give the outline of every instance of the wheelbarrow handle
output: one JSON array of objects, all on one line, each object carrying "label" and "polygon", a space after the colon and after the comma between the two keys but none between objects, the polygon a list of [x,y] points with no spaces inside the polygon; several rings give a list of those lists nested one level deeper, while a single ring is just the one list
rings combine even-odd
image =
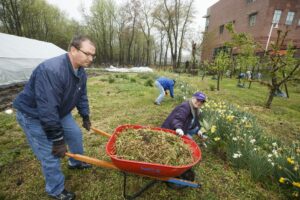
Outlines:
[{"label": "wheelbarrow handle", "polygon": [[106,137],[110,138],[111,136],[112,135],[101,130],[97,129],[93,127],[90,128],[94,131],[94,132]]},{"label": "wheelbarrow handle", "polygon": [[86,163],[92,164],[97,166],[102,167],[114,169],[119,169],[111,162],[109,162],[105,161],[90,157],[78,154],[75,154],[67,152],[67,153],[64,154],[67,156],[73,158],[77,160],[82,161]]}]

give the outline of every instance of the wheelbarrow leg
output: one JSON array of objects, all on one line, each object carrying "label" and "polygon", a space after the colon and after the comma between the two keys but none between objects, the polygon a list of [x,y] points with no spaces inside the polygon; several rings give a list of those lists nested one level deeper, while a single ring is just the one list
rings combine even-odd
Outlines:
[{"label": "wheelbarrow leg", "polygon": [[157,180],[152,180],[147,184],[143,186],[140,190],[135,193],[131,195],[127,195],[126,189],[127,181],[127,175],[124,171],[123,173],[124,177],[123,188],[123,194],[124,198],[128,200],[132,200],[138,197],[144,192],[151,187],[156,183],[159,181]]}]

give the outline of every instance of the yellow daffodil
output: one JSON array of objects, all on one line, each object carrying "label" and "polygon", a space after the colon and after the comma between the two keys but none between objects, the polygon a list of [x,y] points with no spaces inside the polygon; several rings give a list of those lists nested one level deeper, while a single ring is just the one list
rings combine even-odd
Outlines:
[{"label": "yellow daffodil", "polygon": [[288,157],[287,159],[288,163],[292,164],[292,166],[295,162],[292,158]]},{"label": "yellow daffodil", "polygon": [[214,124],[211,128],[211,133],[215,133],[216,129],[216,126]]},{"label": "yellow daffodil", "polygon": [[280,176],[279,182],[281,183],[285,183],[285,178],[281,177]]},{"label": "yellow daffodil", "polygon": [[233,121],[233,120],[235,116],[231,115],[229,115],[225,118],[230,122]]},{"label": "yellow daffodil", "polygon": [[247,128],[251,128],[252,127],[251,123],[247,122],[246,121],[245,127]]},{"label": "yellow daffodil", "polygon": [[207,132],[207,130],[203,127],[201,127],[200,131],[203,133]]},{"label": "yellow daffodil", "polygon": [[215,137],[214,140],[216,141],[218,141],[222,138],[218,137]]},{"label": "yellow daffodil", "polygon": [[300,188],[300,182],[292,182],[292,185],[296,187]]}]

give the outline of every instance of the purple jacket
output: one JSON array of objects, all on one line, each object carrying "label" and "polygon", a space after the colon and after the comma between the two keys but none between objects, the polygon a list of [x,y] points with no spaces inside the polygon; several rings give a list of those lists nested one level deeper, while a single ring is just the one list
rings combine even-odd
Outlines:
[{"label": "purple jacket", "polygon": [[[189,101],[185,101],[174,109],[164,122],[161,127],[164,128],[174,130],[179,129],[177,128],[181,129],[186,133],[192,121],[193,117],[189,103]],[[196,127],[197,125],[200,129],[199,116],[196,116],[196,118],[191,128],[189,129],[192,129]]]}]

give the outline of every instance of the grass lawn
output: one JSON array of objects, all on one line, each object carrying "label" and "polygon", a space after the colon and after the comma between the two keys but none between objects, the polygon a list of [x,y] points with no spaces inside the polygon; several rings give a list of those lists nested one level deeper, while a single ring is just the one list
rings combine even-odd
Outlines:
[{"label": "grass lawn", "polygon": [[[159,93],[155,87],[144,86],[148,79],[155,80],[153,75],[148,77],[143,75],[131,74],[122,75],[118,74],[103,73],[98,76],[90,78],[88,82],[88,94],[90,102],[92,125],[111,134],[118,125],[127,124],[135,124],[155,126],[160,126],[166,117],[174,107],[181,102],[167,97],[161,106],[157,106],[152,103]],[[202,161],[193,168],[196,173],[196,182],[202,183],[202,188],[197,189],[189,188],[181,190],[174,190],[169,188],[163,183],[159,183],[145,192],[139,199],[262,199],[286,199],[278,186],[267,182],[260,183],[252,181],[248,171],[235,169],[216,155],[206,149],[202,149]],[[208,77],[203,80],[199,77],[190,77],[186,75],[178,75],[161,72],[160,75],[164,75],[185,81],[193,87],[206,93],[210,99],[221,100],[237,105],[256,116],[260,125],[266,130],[267,134],[283,140],[287,145],[292,141],[299,138],[300,122],[300,95],[296,88],[290,88],[291,99],[275,98],[271,110],[263,108],[267,95],[266,88],[254,83],[250,89],[236,87],[236,80],[224,79],[221,83],[221,91],[210,91],[209,86],[216,83]],[[0,113],[0,199],[48,199],[44,189],[44,182],[39,164],[29,148],[25,137],[15,120],[15,116]],[[110,170],[94,166],[91,170],[79,171],[67,170],[67,158],[62,161],[62,168],[66,177],[66,188],[76,193],[78,199],[123,199],[122,193],[123,189],[123,177],[120,171]],[[84,138],[85,154],[102,160],[111,160],[105,153],[106,138],[93,133],[89,133],[83,130]],[[135,176],[129,176],[129,192],[133,192],[149,181],[149,179]],[[73,114],[80,125],[81,119],[75,110]],[[179,89],[175,88],[175,95]]]}]

